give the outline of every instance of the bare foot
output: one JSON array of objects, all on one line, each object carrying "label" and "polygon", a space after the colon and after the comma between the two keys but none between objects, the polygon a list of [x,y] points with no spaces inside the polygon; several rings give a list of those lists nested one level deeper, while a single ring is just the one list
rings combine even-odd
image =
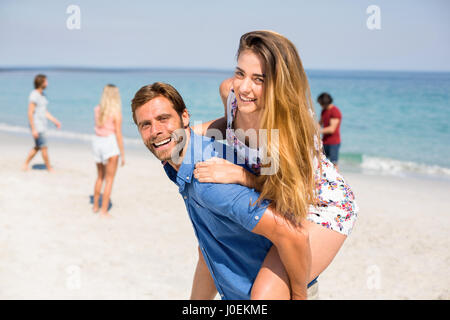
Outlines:
[{"label": "bare foot", "polygon": [[22,169],[22,171],[28,171],[29,169],[29,168],[28,164],[23,164]]},{"label": "bare foot", "polygon": [[54,171],[53,167],[50,167],[47,169],[49,173],[54,173]]},{"label": "bare foot", "polygon": [[107,212],[100,212],[100,217],[105,218],[111,218],[112,216]]},{"label": "bare foot", "polygon": [[93,210],[93,213],[98,213],[99,209],[99,207],[98,206],[94,206],[92,210]]}]

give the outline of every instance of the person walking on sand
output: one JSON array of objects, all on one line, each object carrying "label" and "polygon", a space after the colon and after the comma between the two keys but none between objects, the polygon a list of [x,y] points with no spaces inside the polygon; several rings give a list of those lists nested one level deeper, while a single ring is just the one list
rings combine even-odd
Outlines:
[{"label": "person walking on sand", "polygon": [[323,149],[326,156],[334,165],[338,169],[339,148],[341,143],[340,134],[340,128],[342,117],[341,113],[337,106],[332,104],[333,100],[330,94],[324,92],[318,96],[317,101],[322,107],[321,117],[319,123],[321,127],[320,132],[323,136],[322,137],[323,145]]},{"label": "person walking on sand", "polygon": [[47,109],[48,100],[44,94],[44,90],[48,87],[48,81],[46,76],[42,74],[38,74],[34,80],[34,90],[30,93],[29,97],[28,118],[31,132],[35,142],[34,148],[30,151],[22,168],[26,172],[29,168],[29,163],[40,150],[46,167],[49,172],[54,171],[49,160],[46,135],[47,127],[47,119],[54,123],[57,128],[60,129],[61,124]]},{"label": "person walking on sand", "polygon": [[[104,87],[99,106],[94,107],[95,129],[95,136],[93,139],[92,144],[97,170],[97,177],[94,188],[93,207],[94,214],[100,210],[100,216],[109,217],[108,210],[109,203],[112,187],[118,164],[119,154],[121,159],[121,166],[125,164],[122,130],[121,100],[119,90],[115,85],[109,84]],[[99,206],[100,194],[104,183],[104,187],[101,208]]]}]

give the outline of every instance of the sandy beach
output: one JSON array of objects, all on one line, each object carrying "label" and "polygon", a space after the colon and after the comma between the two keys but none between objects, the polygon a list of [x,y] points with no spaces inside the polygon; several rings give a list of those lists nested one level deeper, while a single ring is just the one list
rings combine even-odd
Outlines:
[{"label": "sandy beach", "polygon": [[[167,179],[161,165],[144,146],[126,146],[126,165],[118,169],[112,193],[111,219],[103,219],[92,213],[90,203],[96,171],[89,142],[49,138],[49,153],[55,172],[51,174],[39,168],[43,163],[40,153],[31,163],[38,167],[22,173],[21,166],[32,144],[32,137],[0,132],[0,271],[0,299],[188,299],[197,257],[197,244],[191,224],[176,186]],[[360,211],[356,226],[335,260],[319,278],[320,299],[450,299],[449,255],[450,239],[450,182],[426,179],[342,173],[354,190]]]}]

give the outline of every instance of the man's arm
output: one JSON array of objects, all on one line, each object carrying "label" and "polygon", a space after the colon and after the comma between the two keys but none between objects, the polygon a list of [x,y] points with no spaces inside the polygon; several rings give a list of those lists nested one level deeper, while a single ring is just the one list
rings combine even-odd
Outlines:
[{"label": "man's arm", "polygon": [[52,115],[47,110],[46,115],[47,119],[48,119],[55,124],[55,126],[59,129],[61,127],[61,123]]},{"label": "man's arm", "polygon": [[309,235],[306,229],[300,226],[295,226],[277,214],[272,209],[268,208],[252,231],[269,239],[276,246],[281,260],[285,268],[289,278],[291,289],[291,295],[293,300],[303,299],[307,299],[307,285],[310,277],[311,261],[311,253],[309,239]]},{"label": "man's arm", "polygon": [[338,118],[332,118],[331,117],[329,126],[326,127],[321,129],[321,133],[324,134],[333,134],[337,128],[340,121],[340,119]]},{"label": "man's arm", "polygon": [[34,123],[33,115],[35,110],[36,104],[32,102],[29,103],[28,114],[28,119],[29,121],[32,134],[35,139],[38,138],[38,133],[36,130]]}]

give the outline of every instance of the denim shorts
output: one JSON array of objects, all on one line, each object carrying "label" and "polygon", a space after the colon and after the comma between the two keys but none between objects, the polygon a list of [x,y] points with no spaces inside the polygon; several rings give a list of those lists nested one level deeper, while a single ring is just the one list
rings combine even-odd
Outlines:
[{"label": "denim shorts", "polygon": [[41,149],[39,148],[47,147],[47,140],[46,136],[44,132],[39,132],[38,135],[38,137],[34,139],[35,143],[35,148]]},{"label": "denim shorts", "polygon": [[324,144],[323,146],[324,152],[326,156],[333,164],[337,164],[338,161],[340,144],[329,144],[331,145]]}]

